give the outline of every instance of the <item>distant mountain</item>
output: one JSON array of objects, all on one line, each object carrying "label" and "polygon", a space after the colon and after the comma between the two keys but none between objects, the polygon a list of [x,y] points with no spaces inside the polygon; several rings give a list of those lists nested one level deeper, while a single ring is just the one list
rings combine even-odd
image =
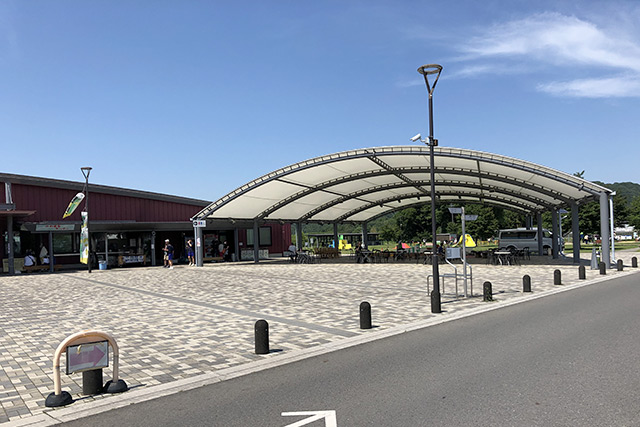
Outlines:
[{"label": "distant mountain", "polygon": [[605,187],[615,191],[619,195],[626,197],[628,204],[636,197],[640,196],[640,184],[631,182],[611,183],[604,183],[597,181],[593,182],[597,184]]}]

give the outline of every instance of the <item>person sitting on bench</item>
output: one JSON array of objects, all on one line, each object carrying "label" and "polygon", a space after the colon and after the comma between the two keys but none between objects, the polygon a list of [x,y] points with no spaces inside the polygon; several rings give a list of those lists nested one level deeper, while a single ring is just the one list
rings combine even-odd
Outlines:
[{"label": "person sitting on bench", "polygon": [[27,254],[25,257],[24,262],[24,266],[27,267],[35,266],[36,264],[36,260],[31,250],[27,250]]},{"label": "person sitting on bench", "polygon": [[289,257],[290,257],[292,262],[296,262],[297,260],[298,255],[297,248],[292,242],[291,244],[288,248],[289,253],[290,251]]}]

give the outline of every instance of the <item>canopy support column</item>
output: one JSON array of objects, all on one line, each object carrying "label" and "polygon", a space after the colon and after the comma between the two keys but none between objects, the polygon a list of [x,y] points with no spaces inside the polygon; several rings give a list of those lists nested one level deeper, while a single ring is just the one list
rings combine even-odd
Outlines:
[{"label": "canopy support column", "polygon": [[339,223],[335,222],[333,224],[333,233],[334,245],[334,249],[338,249],[339,248],[338,233],[338,224]]},{"label": "canopy support column", "polygon": [[[551,210],[552,216],[552,236],[553,234],[552,242],[552,258],[557,260],[558,256],[559,240],[562,236],[559,236],[558,215],[558,210],[559,209],[555,208]],[[539,236],[539,240],[540,238],[542,236]]]},{"label": "canopy support column", "polygon": [[615,246],[614,223],[614,219],[613,198],[614,193],[609,196],[609,202],[610,222],[610,226],[611,248],[611,263],[617,263],[615,255]]},{"label": "canopy support column", "polygon": [[196,267],[203,267],[204,251],[204,247],[203,234],[202,227],[195,227],[195,233]]},{"label": "canopy support column", "polygon": [[364,249],[368,250],[368,224],[365,222],[363,222],[362,225],[362,240],[364,247]]},{"label": "canopy support column", "polygon": [[601,252],[602,254],[601,259],[604,263],[607,270],[610,266],[610,257],[609,238],[610,240],[609,231],[609,214],[608,197],[607,193],[603,192],[600,195],[600,211],[601,245]]},{"label": "canopy support column", "polygon": [[543,255],[543,234],[542,221],[542,217],[541,212],[536,212],[537,229],[538,241],[538,254],[539,256]]},{"label": "canopy support column", "polygon": [[571,205],[572,225],[572,231],[573,253],[573,264],[580,264],[580,246],[581,238],[580,240],[579,221],[579,210],[577,203],[573,202]]},{"label": "canopy support column", "polygon": [[253,241],[254,259],[254,263],[258,263],[259,261],[259,225],[257,220],[254,221],[253,230],[253,237],[254,243]]},{"label": "canopy support column", "polygon": [[238,227],[234,227],[234,252],[235,260],[232,257],[232,261],[238,261],[240,260],[240,254],[241,256],[239,241],[239,231]]},{"label": "canopy support column", "polygon": [[296,223],[296,244],[298,251],[302,250],[303,248],[302,224],[302,222],[300,221]]}]

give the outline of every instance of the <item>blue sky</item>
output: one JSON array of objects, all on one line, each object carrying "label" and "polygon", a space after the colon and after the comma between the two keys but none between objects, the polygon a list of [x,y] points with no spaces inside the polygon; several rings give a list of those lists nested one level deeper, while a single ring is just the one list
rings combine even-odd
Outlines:
[{"label": "blue sky", "polygon": [[640,154],[640,1],[302,1],[157,1],[3,0],[0,4],[0,139],[2,172],[83,181],[80,166],[92,166],[91,182],[209,200],[214,200],[257,177],[284,166],[313,157],[356,148],[411,144],[408,139],[417,133],[428,134],[428,100],[423,78],[416,70],[421,64],[440,63],[444,68],[434,94],[435,136],[442,146],[473,149],[516,157],[571,173],[584,170],[587,180],[640,182],[637,166]]}]

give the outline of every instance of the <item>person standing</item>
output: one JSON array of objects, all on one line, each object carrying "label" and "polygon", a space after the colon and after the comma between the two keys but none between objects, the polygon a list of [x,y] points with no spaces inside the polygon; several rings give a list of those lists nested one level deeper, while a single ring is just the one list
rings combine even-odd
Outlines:
[{"label": "person standing", "polygon": [[189,262],[189,266],[193,266],[196,264],[195,261],[195,255],[193,243],[192,239],[188,239],[186,246],[187,257],[188,257]]},{"label": "person standing", "polygon": [[46,265],[47,263],[48,265],[48,251],[46,247],[45,247],[43,243],[40,243],[40,249],[39,256],[40,262],[41,264],[45,264],[45,259],[47,259]]},{"label": "person standing", "polygon": [[173,262],[174,252],[174,248],[171,244],[169,240],[167,238],[166,242],[167,252],[167,256],[168,264],[170,269],[173,269]]}]

